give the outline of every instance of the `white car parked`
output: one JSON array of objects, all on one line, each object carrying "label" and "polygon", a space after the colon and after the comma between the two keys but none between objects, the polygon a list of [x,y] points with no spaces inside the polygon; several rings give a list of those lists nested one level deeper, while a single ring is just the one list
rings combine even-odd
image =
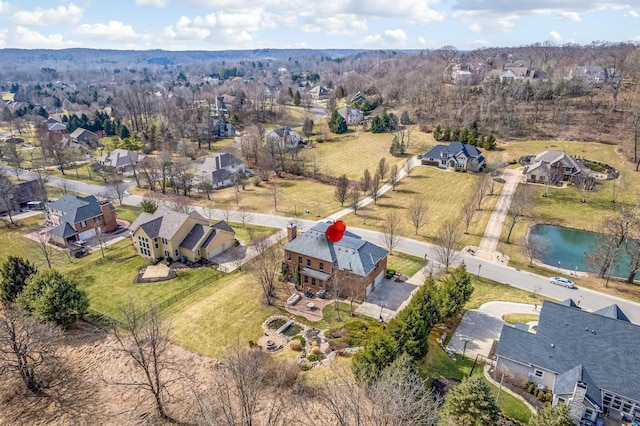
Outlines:
[{"label": "white car parked", "polygon": [[551,277],[550,279],[550,283],[557,285],[563,286],[569,288],[576,288],[576,287],[572,281],[566,278],[562,277]]}]

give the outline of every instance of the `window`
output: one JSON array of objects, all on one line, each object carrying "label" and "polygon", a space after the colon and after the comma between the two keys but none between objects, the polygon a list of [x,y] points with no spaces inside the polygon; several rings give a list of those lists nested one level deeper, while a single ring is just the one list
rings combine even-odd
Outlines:
[{"label": "window", "polygon": [[84,221],[81,221],[80,226],[84,228],[84,227],[88,226],[87,225],[86,221],[82,220]]},{"label": "window", "polygon": [[543,378],[544,376],[544,372],[540,370],[536,369],[534,369],[534,375],[539,378]]},{"label": "window", "polygon": [[627,401],[626,400],[623,404],[622,411],[628,414],[631,414],[633,406],[632,405],[632,404]]},{"label": "window", "polygon": [[619,410],[621,406],[622,402],[619,397],[615,396],[613,400],[611,406],[611,408],[615,410]]},{"label": "window", "polygon": [[289,260],[290,262],[291,258],[291,253],[287,253],[287,260]]},{"label": "window", "polygon": [[304,278],[304,282],[307,283],[308,283],[308,276],[305,275]]},{"label": "window", "polygon": [[306,259],[306,265],[307,267],[311,267],[311,259]]},{"label": "window", "polygon": [[315,286],[316,284],[316,279],[314,278],[312,278],[312,286]]},{"label": "window", "polygon": [[171,255],[170,254],[168,250],[164,250],[164,257],[167,258]]},{"label": "window", "polygon": [[319,268],[320,270],[324,270],[324,265],[321,261],[319,264]]},{"label": "window", "polygon": [[155,249],[158,249],[159,247],[158,239],[156,238],[154,238],[154,245]]},{"label": "window", "polygon": [[175,253],[175,254],[176,259],[179,255],[179,252],[177,248],[174,253]]},{"label": "window", "polygon": [[298,263],[301,264],[302,262],[302,258],[300,255],[298,258]]},{"label": "window", "polygon": [[150,257],[151,255],[150,251],[146,248],[141,247],[140,250],[141,254],[145,256]]},{"label": "window", "polygon": [[611,394],[605,393],[603,399],[603,405],[608,407],[609,406],[611,405],[612,397],[612,395]]},{"label": "window", "polygon": [[164,245],[168,244],[168,242],[166,238],[162,238],[161,240]]},{"label": "window", "polygon": [[323,282],[322,280],[318,280],[318,284],[320,288],[323,288]]}]

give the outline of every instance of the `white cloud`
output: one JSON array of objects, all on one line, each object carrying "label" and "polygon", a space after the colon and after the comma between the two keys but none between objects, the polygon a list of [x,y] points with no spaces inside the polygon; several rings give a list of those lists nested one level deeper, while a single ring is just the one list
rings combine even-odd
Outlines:
[{"label": "white cloud", "polygon": [[343,0],[345,1],[333,2],[317,2],[318,8],[316,12],[321,13],[326,16],[342,13],[356,14],[360,16],[365,16],[381,18],[390,18],[405,19],[412,23],[416,22],[425,23],[444,20],[444,16],[439,12],[430,8],[429,3],[438,3],[438,0],[395,0],[391,2],[388,0],[367,0],[364,5],[363,2],[355,0]]},{"label": "white cloud", "polygon": [[366,19],[361,18],[356,15],[348,14],[340,14],[333,16],[320,16],[307,19],[307,23],[299,28],[304,32],[318,32],[323,31],[330,35],[345,35],[349,36],[359,34],[366,32],[368,28]]},{"label": "white cloud", "polygon": [[559,43],[562,42],[562,37],[559,33],[555,31],[552,31],[549,33],[552,39],[555,43]]},{"label": "white cloud", "polygon": [[633,10],[630,10],[623,16],[631,18],[636,18],[640,17],[640,14],[637,14],[639,13]]},{"label": "white cloud", "polygon": [[132,26],[126,25],[119,21],[111,21],[106,24],[83,24],[75,28],[72,32],[75,34],[80,35],[97,40],[104,40],[114,42],[129,42],[134,43],[150,39],[150,36],[145,34],[137,33]]},{"label": "white cloud", "polygon": [[163,8],[169,5],[169,0],[135,0],[135,4],[139,6],[151,6],[159,8]]},{"label": "white cloud", "polygon": [[4,48],[7,47],[8,34],[8,30],[6,29],[0,29],[0,48]]},{"label": "white cloud", "polygon": [[581,17],[579,13],[575,12],[560,12],[556,18],[555,19],[555,20],[564,21],[579,22],[581,21]]},{"label": "white cloud", "polygon": [[205,40],[211,33],[208,29],[199,27],[197,25],[193,25],[191,20],[187,17],[181,16],[175,26],[170,26],[164,29],[164,36],[171,40]]},{"label": "white cloud", "polygon": [[480,47],[487,46],[491,46],[492,44],[490,41],[486,40],[472,40],[471,43],[472,45],[477,46],[482,46]]},{"label": "white cloud", "polygon": [[10,7],[9,3],[0,1],[0,14],[8,12]]},{"label": "white cloud", "polygon": [[59,6],[56,8],[45,9],[37,8],[31,11],[24,10],[15,12],[10,21],[15,25],[28,26],[37,26],[41,27],[50,25],[63,24],[75,24],[79,22],[83,15],[83,9],[71,3],[67,6]]},{"label": "white cloud", "polygon": [[502,34],[511,32],[515,25],[514,23],[508,20],[495,20],[487,22],[485,25],[481,25],[477,22],[472,24],[468,27],[469,31],[473,33],[484,34]]},{"label": "white cloud", "polygon": [[396,29],[394,30],[385,30],[383,34],[370,35],[364,38],[359,44],[373,48],[390,47],[388,48],[398,47],[402,47],[406,44],[407,36],[403,29]]},{"label": "white cloud", "polygon": [[58,33],[55,34],[45,35],[21,26],[15,28],[12,47],[17,48],[36,48],[55,49],[75,47],[81,46],[80,44],[72,41],[65,41],[63,35]]}]

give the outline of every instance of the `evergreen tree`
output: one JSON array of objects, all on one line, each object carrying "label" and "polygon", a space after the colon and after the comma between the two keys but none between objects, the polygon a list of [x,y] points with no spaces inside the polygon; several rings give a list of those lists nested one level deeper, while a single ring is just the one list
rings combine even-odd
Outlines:
[{"label": "evergreen tree", "polygon": [[440,141],[442,137],[442,129],[440,125],[437,125],[434,130],[433,132],[433,136],[436,141]]},{"label": "evergreen tree", "polygon": [[63,327],[67,327],[84,316],[87,312],[89,305],[88,297],[84,291],[79,289],[74,281],[55,270],[39,272],[28,278],[27,284],[16,300],[18,305],[42,320],[54,322]]},{"label": "evergreen tree", "polygon": [[0,282],[0,302],[5,303],[13,303],[18,295],[21,293],[26,284],[26,282],[29,277],[37,272],[36,267],[27,260],[19,257],[10,255],[0,268],[1,281]]},{"label": "evergreen tree", "polygon": [[457,425],[464,426],[480,426],[493,425],[497,424],[500,411],[489,387],[482,376],[473,376],[463,380],[462,383],[447,393],[443,407],[443,411],[446,416]]},{"label": "evergreen tree", "polygon": [[295,106],[299,106],[301,102],[301,96],[299,90],[296,90],[293,97],[293,103]]},{"label": "evergreen tree", "polygon": [[302,132],[304,136],[309,137],[313,134],[314,123],[312,119],[311,118],[307,118],[304,122],[302,129]]},{"label": "evergreen tree", "polygon": [[495,148],[496,144],[495,137],[493,134],[490,134],[484,139],[483,144],[483,148],[487,150],[492,150]]},{"label": "evergreen tree", "polygon": [[444,141],[451,141],[451,128],[447,126],[444,130],[443,132],[442,139]]},{"label": "evergreen tree", "polygon": [[355,353],[352,364],[354,375],[358,383],[364,383],[378,376],[379,373],[391,364],[395,359],[398,353],[397,343],[391,335],[384,330],[369,336],[365,344],[363,349]]},{"label": "evergreen tree", "polygon": [[400,119],[400,123],[403,125],[407,125],[411,124],[411,120],[410,119],[409,114],[407,111],[403,111],[401,114]]},{"label": "evergreen tree", "polygon": [[456,127],[457,128],[454,128],[451,134],[450,140],[453,141],[459,141],[460,139],[460,129]]},{"label": "evergreen tree", "polygon": [[450,272],[450,274],[443,279],[438,289],[438,296],[440,304],[440,314],[442,319],[448,319],[459,315],[470,298],[473,291],[471,276],[466,269],[466,265],[463,263]]},{"label": "evergreen tree", "polygon": [[396,156],[396,157],[402,155],[402,149],[400,144],[398,140],[398,136],[396,134],[393,138],[390,150],[391,155]]},{"label": "evergreen tree", "polygon": [[384,133],[386,129],[384,121],[382,117],[380,116],[374,116],[371,122],[371,132],[374,133]]},{"label": "evergreen tree", "polygon": [[460,131],[459,140],[459,141],[463,143],[467,143],[468,141],[469,132],[467,128],[465,127]]},{"label": "evergreen tree", "polygon": [[346,122],[343,117],[339,114],[337,110],[334,110],[330,122],[330,129],[332,133],[338,134],[342,134],[347,132],[347,126]]},{"label": "evergreen tree", "polygon": [[555,406],[546,407],[530,418],[529,426],[573,426],[575,424],[570,416],[570,412],[569,407],[565,404],[560,403]]}]

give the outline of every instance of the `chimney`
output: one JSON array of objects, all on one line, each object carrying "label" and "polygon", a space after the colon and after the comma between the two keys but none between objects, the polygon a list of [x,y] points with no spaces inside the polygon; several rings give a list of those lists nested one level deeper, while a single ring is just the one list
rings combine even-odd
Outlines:
[{"label": "chimney", "polygon": [[291,241],[297,237],[297,227],[295,223],[290,223],[287,227],[287,237],[289,242]]},{"label": "chimney", "polygon": [[220,155],[217,154],[215,157],[215,164],[216,170],[220,170],[221,166],[220,165]]}]

